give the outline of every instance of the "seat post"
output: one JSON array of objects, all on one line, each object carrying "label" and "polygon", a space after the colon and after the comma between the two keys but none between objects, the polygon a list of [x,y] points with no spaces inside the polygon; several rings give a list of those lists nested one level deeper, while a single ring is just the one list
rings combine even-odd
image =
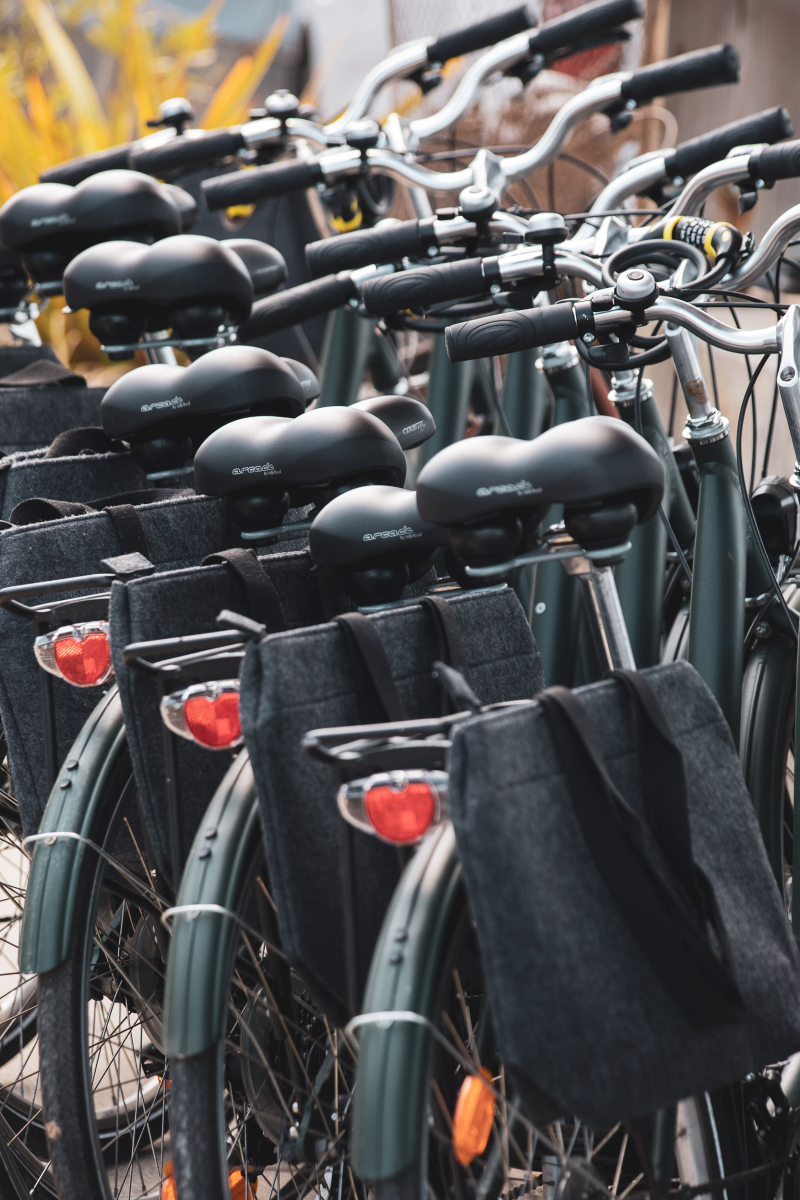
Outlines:
[{"label": "seat post", "polygon": [[612,566],[599,566],[583,556],[561,560],[568,574],[577,576],[581,589],[592,635],[604,675],[608,675],[618,669],[637,669],[617,590]]}]

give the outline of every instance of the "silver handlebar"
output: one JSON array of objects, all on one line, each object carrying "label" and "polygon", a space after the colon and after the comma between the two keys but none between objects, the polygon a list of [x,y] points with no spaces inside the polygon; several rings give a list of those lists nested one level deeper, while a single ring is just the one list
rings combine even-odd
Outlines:
[{"label": "silver handlebar", "polygon": [[468,69],[451,97],[437,113],[410,121],[409,126],[409,144],[415,150],[421,140],[431,137],[455,125],[478,97],[481,86],[493,72],[504,70],[523,59],[530,57],[531,30],[507,38],[493,47],[484,54]]}]

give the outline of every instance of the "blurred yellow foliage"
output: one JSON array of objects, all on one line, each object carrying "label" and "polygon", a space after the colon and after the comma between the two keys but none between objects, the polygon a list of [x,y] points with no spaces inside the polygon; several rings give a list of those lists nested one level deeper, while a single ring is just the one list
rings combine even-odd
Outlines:
[{"label": "blurred yellow foliage", "polygon": [[[281,46],[290,18],[282,13],[253,53],[239,56],[213,92],[203,86],[204,76],[216,60],[214,22],[224,0],[213,0],[197,19],[174,20],[167,28],[157,21],[146,0],[54,0],[0,0],[0,24],[3,28],[0,61],[0,203],[23,187],[36,183],[42,170],[81,154],[129,141],[148,133],[146,122],[157,114],[160,102],[174,96],[202,93],[207,98],[197,124],[209,129],[246,120],[255,91]],[[134,363],[111,364],[100,352],[96,339],[89,333],[87,313],[64,314],[62,298],[53,298],[36,321],[43,340],[52,343],[60,359],[83,373],[93,386],[106,386]],[[108,83],[99,89],[79,51],[81,41],[98,54]]]},{"label": "blurred yellow foliage", "polygon": [[[173,21],[167,28],[157,21],[146,0],[60,0],[6,0],[0,7],[0,20],[4,32],[0,56],[0,201],[36,181],[41,171],[77,155],[135,139],[147,132],[146,122],[157,114],[159,103],[173,96],[189,94],[203,85],[203,77],[216,58],[214,20],[224,0],[213,0],[198,18]],[[254,92],[276,55],[290,22],[283,13],[253,52],[237,59],[205,104],[197,124],[208,129],[245,120]],[[100,92],[78,50],[81,39],[101,56],[110,84]]]}]

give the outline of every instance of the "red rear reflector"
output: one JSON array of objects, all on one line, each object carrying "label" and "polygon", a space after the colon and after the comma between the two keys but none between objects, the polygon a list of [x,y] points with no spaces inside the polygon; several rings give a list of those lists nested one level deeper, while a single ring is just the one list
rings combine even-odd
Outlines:
[{"label": "red rear reflector", "polygon": [[96,632],[88,635],[81,640],[69,637],[59,638],[54,645],[54,657],[60,672],[68,681],[79,686],[95,686],[106,676],[111,660],[109,640],[105,633]]},{"label": "red rear reflector", "polygon": [[222,748],[230,745],[241,738],[241,725],[239,711],[239,696],[237,692],[224,692],[215,699],[204,696],[196,696],[184,701],[184,716],[187,728],[196,740],[203,745],[212,748]]},{"label": "red rear reflector", "polygon": [[102,684],[113,675],[108,623],[104,621],[89,621],[61,627],[50,633],[38,636],[34,643],[34,652],[38,662],[43,669],[79,687],[93,687]]},{"label": "red rear reflector", "polygon": [[240,744],[243,740],[239,708],[239,682],[235,678],[193,685],[164,697],[160,706],[162,718],[171,731],[208,749],[228,749]]},{"label": "red rear reflector", "polygon": [[389,785],[374,786],[364,793],[364,806],[370,822],[379,836],[389,841],[401,844],[417,841],[432,824],[436,810],[436,796],[428,784],[420,782],[410,782],[397,789]]}]

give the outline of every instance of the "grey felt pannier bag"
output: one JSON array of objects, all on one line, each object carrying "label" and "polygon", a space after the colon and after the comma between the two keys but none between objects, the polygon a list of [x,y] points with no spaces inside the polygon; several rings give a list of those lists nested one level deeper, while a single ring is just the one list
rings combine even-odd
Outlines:
[{"label": "grey felt pannier bag", "polygon": [[[273,635],[248,648],[241,676],[241,719],[259,798],[271,892],[276,904],[282,947],[328,1016],[339,1025],[348,1019],[341,874],[339,857],[340,821],[335,800],[336,783],[330,768],[302,751],[303,736],[312,729],[388,719],[378,705],[364,704],[366,690],[355,669],[341,624],[334,623]],[[532,697],[543,687],[541,658],[522,607],[511,588],[496,592],[457,593],[447,604],[452,612],[464,665],[476,690],[488,702]],[[383,645],[393,686],[405,717],[431,717],[442,713],[443,693],[431,670],[433,661],[445,657],[436,626],[424,603],[377,613],[366,618]],[[353,859],[357,890],[358,959],[365,977],[382,921],[398,879],[397,849],[355,830]]]},{"label": "grey felt pannier bag", "polygon": [[529,706],[470,718],[454,735],[450,771],[451,813],[484,967],[485,982],[501,1058],[528,1111],[536,1121],[574,1113],[597,1129],[651,1112],[684,1097],[725,1085],[800,1049],[800,960],[764,848],[727,723],[711,693],[691,666],[678,662],[568,692],[553,688]]}]

